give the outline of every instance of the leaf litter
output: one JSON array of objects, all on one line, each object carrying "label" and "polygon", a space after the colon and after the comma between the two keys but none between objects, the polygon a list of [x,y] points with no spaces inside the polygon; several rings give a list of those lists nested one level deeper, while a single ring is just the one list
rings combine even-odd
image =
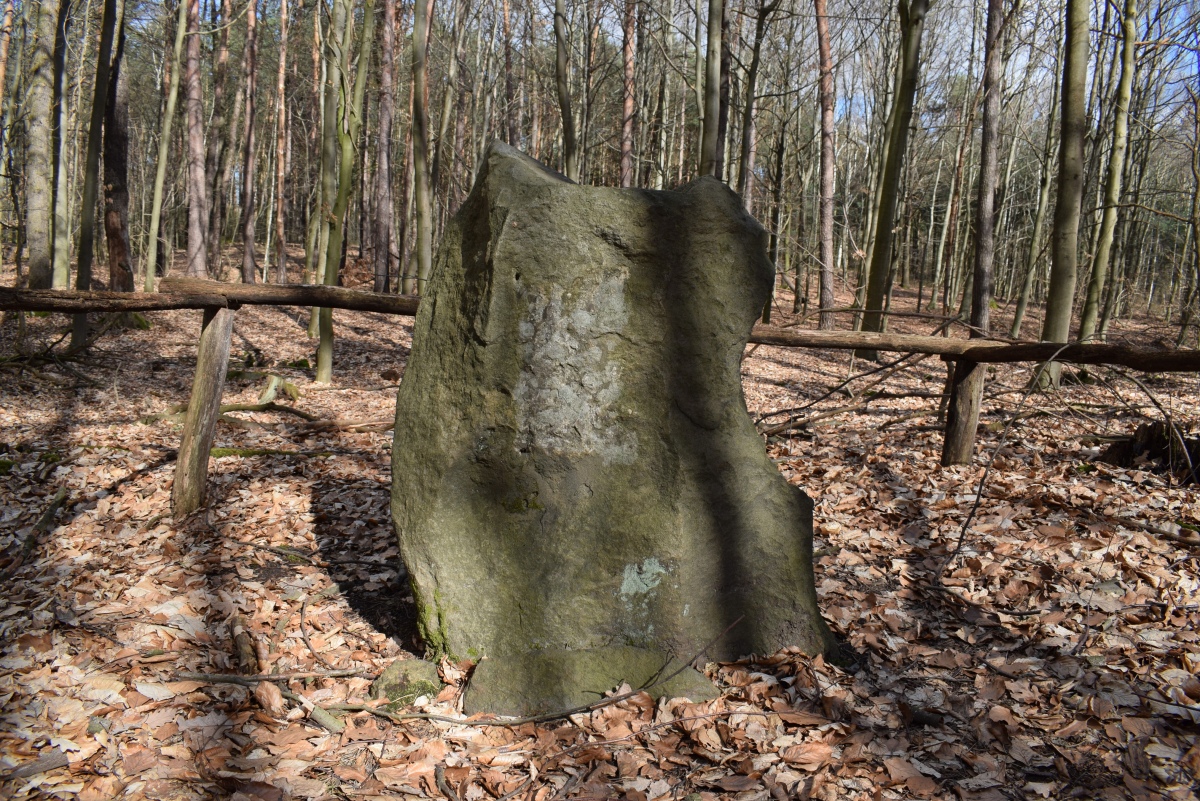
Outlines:
[{"label": "leaf litter", "polygon": [[[768,439],[768,451],[785,477],[815,499],[815,566],[822,611],[846,647],[834,661],[789,651],[704,668],[724,694],[703,704],[636,693],[614,704],[556,721],[490,727],[461,715],[461,693],[470,665],[441,665],[447,688],[398,708],[370,697],[371,680],[393,661],[421,655],[413,606],[388,513],[390,421],[411,335],[410,319],[338,311],[334,384],[315,386],[305,310],[246,307],[237,314],[226,403],[254,403],[275,374],[299,392],[283,401],[328,424],[276,412],[231,412],[218,429],[207,511],[176,523],[169,515],[178,421],[139,422],[189,398],[199,313],[154,313],[151,328],[108,335],[82,362],[5,363],[0,403],[0,572],[6,584],[0,618],[0,794],[13,799],[384,799],[739,799],[1195,799],[1200,766],[1200,651],[1197,549],[1185,543],[1200,515],[1196,492],[1147,462],[1125,469],[1095,461],[1105,441],[1153,418],[1145,387],[1182,427],[1195,426],[1196,376],[1143,378],[1144,388],[1097,370],[1097,384],[1067,386],[1054,396],[1023,393],[1032,365],[993,368],[975,465],[941,469],[937,407],[945,370],[930,358],[889,374],[871,403],[826,390],[863,370],[847,353],[751,347],[743,367],[747,402],[754,417],[815,402],[797,424]],[[293,679],[234,683],[187,677],[238,673],[233,630],[244,631],[257,671]],[[63,317],[28,318],[20,347],[28,353],[58,337]],[[65,500],[41,531],[37,524],[61,489]],[[5,354],[15,352],[16,325],[0,329]]]}]

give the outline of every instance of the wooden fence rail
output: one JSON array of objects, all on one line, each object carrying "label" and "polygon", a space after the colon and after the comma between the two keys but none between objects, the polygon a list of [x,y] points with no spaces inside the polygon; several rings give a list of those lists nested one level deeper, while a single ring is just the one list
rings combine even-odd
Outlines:
[{"label": "wooden fence rail", "polygon": [[[215,432],[229,351],[233,312],[241,305],[312,306],[414,316],[420,303],[417,296],[388,295],[328,286],[300,285],[249,285],[173,277],[161,279],[158,293],[130,293],[0,289],[0,311],[38,311],[71,313],[152,311],[178,309],[203,309],[205,313],[192,392],[180,447],[173,494],[175,515],[184,516],[203,507],[207,476],[207,458]],[[964,360],[979,363],[1004,363],[1052,360],[1084,364],[1121,366],[1140,372],[1200,372],[1200,349],[1140,348],[1106,344],[1057,343],[956,338],[847,331],[813,331],[755,325],[750,336],[750,343],[795,348],[849,349],[938,355],[948,361]]]}]

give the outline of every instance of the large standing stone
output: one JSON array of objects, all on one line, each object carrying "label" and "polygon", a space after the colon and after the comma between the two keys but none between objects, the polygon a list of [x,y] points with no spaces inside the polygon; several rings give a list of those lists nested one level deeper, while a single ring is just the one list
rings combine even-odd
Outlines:
[{"label": "large standing stone", "polygon": [[[767,297],[773,277],[762,230],[727,187],[707,177],[670,192],[580,187],[515,150],[497,142],[486,153],[470,197],[446,229],[429,290],[417,316],[412,354],[399,392],[393,456],[393,515],[416,597],[421,631],[431,651],[484,660],[467,706],[505,713],[540,711],[596,696],[623,678],[636,685],[645,674],[646,653],[690,659],[709,643],[709,659],[726,660],[792,645],[816,654],[833,644],[816,606],[811,559],[811,501],[779,475],[747,415],[739,366],[750,329]],[[691,675],[660,691],[701,694]]]}]

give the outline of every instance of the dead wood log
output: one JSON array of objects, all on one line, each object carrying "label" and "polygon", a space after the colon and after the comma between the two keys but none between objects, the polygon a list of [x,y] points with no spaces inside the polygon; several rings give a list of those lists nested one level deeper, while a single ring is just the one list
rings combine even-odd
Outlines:
[{"label": "dead wood log", "polygon": [[228,308],[206,309],[197,354],[197,366],[180,446],[172,494],[173,510],[176,517],[184,517],[202,507],[206,492],[208,462],[220,409],[220,402],[224,387],[230,350],[234,311]]},{"label": "dead wood log", "polygon": [[222,296],[230,303],[249,305],[281,305],[312,306],[376,312],[411,316],[416,314],[419,299],[414,296],[384,294],[322,285],[298,285],[232,284],[209,280],[177,277],[160,279],[159,291],[177,294],[191,293]]},{"label": "dead wood log", "polygon": [[1200,349],[1153,349],[1104,344],[1070,344],[969,339],[846,331],[791,330],[759,325],[754,327],[750,339],[751,343],[788,347],[853,349],[936,354],[951,360],[955,357],[967,358],[980,363],[1005,363],[1050,360],[1086,364],[1103,364],[1121,366],[1144,372],[1200,372]]},{"label": "dead wood log", "polygon": [[60,312],[65,313],[106,312],[123,312],[226,307],[229,303],[223,295],[206,292],[178,294],[51,290],[18,290],[0,287],[0,311]]}]

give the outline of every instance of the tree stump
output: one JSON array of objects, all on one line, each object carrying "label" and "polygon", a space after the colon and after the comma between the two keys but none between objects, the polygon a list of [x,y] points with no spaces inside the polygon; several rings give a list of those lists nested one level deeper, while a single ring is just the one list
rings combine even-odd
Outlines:
[{"label": "tree stump", "polygon": [[[483,160],[473,192],[445,232],[428,293],[418,311],[412,352],[399,393],[393,455],[392,512],[418,608],[419,625],[431,654],[481,659],[466,708],[515,714],[553,710],[592,699],[623,679],[636,686],[670,658],[725,660],[795,645],[814,655],[834,645],[817,608],[811,560],[812,501],[780,476],[747,414],[739,367],[750,330],[771,289],[774,270],[765,253],[766,234],[725,185],[706,177],[670,192],[581,187],[504,144],[494,143]],[[683,671],[670,686],[654,685],[653,694],[712,694],[696,673]]]}]

